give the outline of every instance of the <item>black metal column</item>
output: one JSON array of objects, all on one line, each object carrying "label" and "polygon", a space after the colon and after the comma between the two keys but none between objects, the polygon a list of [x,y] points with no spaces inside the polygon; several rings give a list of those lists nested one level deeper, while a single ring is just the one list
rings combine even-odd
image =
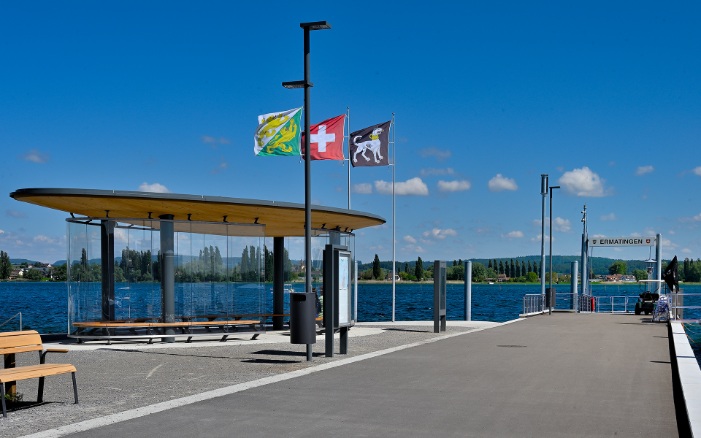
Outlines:
[{"label": "black metal column", "polygon": [[[162,322],[174,322],[175,316],[175,296],[174,279],[175,275],[174,264],[175,259],[174,246],[174,232],[173,215],[166,214],[158,217],[161,219],[160,239],[161,249],[161,276],[162,308]],[[173,328],[167,328],[164,334],[173,336],[175,332]],[[161,339],[165,342],[175,342],[174,337],[165,337]]]},{"label": "black metal column", "polygon": [[323,293],[323,321],[325,329],[325,357],[333,357],[334,341],[334,329],[336,325],[335,317],[337,308],[335,301],[335,281],[336,283],[334,268],[334,245],[327,244],[323,253],[323,264],[324,268],[323,283],[324,288]]},{"label": "black metal column", "polygon": [[114,302],[115,296],[114,273],[114,263],[115,259],[114,254],[114,222],[110,220],[101,220],[101,255],[102,287],[102,297],[101,301],[102,307],[102,321],[113,321],[115,318],[115,311]]},{"label": "black metal column", "polygon": [[273,316],[273,330],[282,330],[283,326],[284,300],[284,237],[274,237],[273,240],[273,274],[273,314],[281,316]]}]

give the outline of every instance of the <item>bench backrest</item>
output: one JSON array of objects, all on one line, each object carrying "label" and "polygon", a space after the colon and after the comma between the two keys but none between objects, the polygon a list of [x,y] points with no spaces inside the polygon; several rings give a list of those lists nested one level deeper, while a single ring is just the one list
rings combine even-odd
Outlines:
[{"label": "bench backrest", "polygon": [[37,331],[31,330],[24,331],[4,332],[0,333],[0,355],[36,351],[42,351],[43,349],[41,337]]}]

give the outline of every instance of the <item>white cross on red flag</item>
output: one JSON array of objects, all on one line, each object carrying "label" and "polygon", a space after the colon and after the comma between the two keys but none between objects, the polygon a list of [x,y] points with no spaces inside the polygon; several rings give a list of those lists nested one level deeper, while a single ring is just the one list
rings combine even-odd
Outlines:
[{"label": "white cross on red flag", "polygon": [[[345,114],[343,114],[326,120],[314,125],[310,126],[310,147],[311,153],[310,158],[313,160],[344,160],[343,149],[343,145],[345,121]],[[302,157],[305,153],[305,137],[302,132],[301,143]]]}]

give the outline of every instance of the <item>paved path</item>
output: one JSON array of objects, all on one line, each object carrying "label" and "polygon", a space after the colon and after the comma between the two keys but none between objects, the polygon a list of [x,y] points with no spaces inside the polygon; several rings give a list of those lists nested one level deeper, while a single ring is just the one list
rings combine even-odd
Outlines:
[{"label": "paved path", "polygon": [[474,333],[461,334],[294,378],[211,399],[72,435],[76,437],[112,437],[204,436],[211,437],[250,436],[318,437],[339,436],[405,437],[410,436],[510,437],[539,436],[657,436],[678,437],[672,390],[672,378],[666,325],[644,322],[649,319],[630,315],[572,314],[554,313]]}]

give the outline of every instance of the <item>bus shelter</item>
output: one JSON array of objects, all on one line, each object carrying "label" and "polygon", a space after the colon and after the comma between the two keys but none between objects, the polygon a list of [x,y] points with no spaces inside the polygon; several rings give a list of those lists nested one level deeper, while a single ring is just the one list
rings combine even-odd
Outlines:
[{"label": "bus shelter", "polygon": [[29,188],[15,191],[9,195],[16,200],[66,212],[68,249],[66,267],[68,291],[68,336],[80,339],[159,338],[171,343],[176,336],[221,335],[222,341],[237,330],[260,332],[270,323],[273,329],[281,329],[289,312],[287,292],[304,292],[304,271],[311,268],[315,287],[322,286],[323,248],[331,241],[346,247],[354,254],[356,230],[385,223],[384,218],[364,212],[312,205],[312,266],[304,266],[303,257],[293,258],[289,254],[304,254],[304,204],[209,196],[83,189]]}]

